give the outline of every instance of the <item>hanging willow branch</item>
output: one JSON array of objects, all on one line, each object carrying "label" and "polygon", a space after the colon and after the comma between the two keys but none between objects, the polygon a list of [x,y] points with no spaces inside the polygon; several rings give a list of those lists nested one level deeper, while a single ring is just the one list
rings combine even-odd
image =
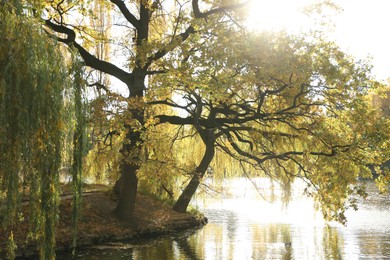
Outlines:
[{"label": "hanging willow branch", "polygon": [[[77,123],[74,133],[74,155],[73,176],[75,191],[75,215],[77,217],[81,191],[81,164],[82,148],[84,144],[83,137],[84,118],[82,102],[81,73],[76,67],[69,69],[65,65],[63,55],[54,41],[50,41],[42,31],[39,24],[32,18],[10,12],[11,8],[6,8],[0,5],[0,34],[3,38],[0,42],[0,195],[0,216],[2,235],[10,238],[7,256],[13,259],[15,246],[13,239],[13,228],[17,226],[22,212],[20,208],[20,199],[23,191],[27,195],[30,211],[30,216],[23,216],[30,221],[31,227],[29,238],[37,241],[40,259],[55,259],[55,233],[59,212],[59,195],[60,191],[59,176],[59,170],[63,162],[62,156],[64,147],[63,139],[65,131],[73,131],[64,124],[67,105],[74,104]],[[65,95],[67,88],[73,87],[70,75],[74,75],[74,103]]]},{"label": "hanging willow branch", "polygon": [[73,197],[73,210],[72,221],[73,243],[73,247],[75,250],[77,243],[77,224],[79,217],[81,203],[82,193],[82,167],[83,165],[82,160],[84,152],[85,144],[85,135],[86,121],[85,112],[83,101],[83,85],[82,70],[79,62],[74,67],[75,74],[74,79],[74,110],[76,123],[74,132],[73,143],[73,156],[72,175]]}]

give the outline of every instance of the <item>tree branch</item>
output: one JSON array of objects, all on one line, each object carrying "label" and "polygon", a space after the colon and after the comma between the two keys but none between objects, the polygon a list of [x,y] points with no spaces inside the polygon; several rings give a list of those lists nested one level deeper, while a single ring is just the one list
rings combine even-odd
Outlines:
[{"label": "tree branch", "polygon": [[160,123],[169,123],[175,125],[184,125],[188,124],[193,125],[194,119],[191,117],[184,118],[177,116],[159,115],[155,117],[160,120]]},{"label": "tree branch", "polygon": [[140,21],[132,14],[126,6],[124,2],[125,1],[119,0],[109,0],[118,7],[128,22],[130,22],[138,31],[140,26]]},{"label": "tree branch", "polygon": [[241,8],[248,4],[251,0],[241,3],[223,6],[216,8],[210,10],[205,12],[201,12],[199,6],[199,0],[192,0],[192,4],[194,15],[197,18],[206,18],[211,15],[213,14],[220,13],[237,9]]},{"label": "tree branch", "polygon": [[[175,37],[166,45],[159,50],[153,55],[148,58],[148,60],[144,66],[145,69],[149,67],[153,61],[159,60],[176,47],[177,47],[179,43],[186,41],[191,34],[195,33],[195,29],[191,26],[189,26],[186,30],[186,31],[180,34]],[[177,43],[173,46],[172,43]]]},{"label": "tree branch", "polygon": [[86,65],[95,69],[113,76],[117,78],[125,83],[127,83],[132,74],[125,71],[116,66],[111,63],[101,60],[97,58],[76,42],[76,35],[75,31],[64,26],[53,23],[50,19],[45,21],[45,25],[54,31],[58,33],[65,34],[66,38],[57,37],[57,40],[66,44],[71,47],[76,48],[83,59],[85,64]]}]

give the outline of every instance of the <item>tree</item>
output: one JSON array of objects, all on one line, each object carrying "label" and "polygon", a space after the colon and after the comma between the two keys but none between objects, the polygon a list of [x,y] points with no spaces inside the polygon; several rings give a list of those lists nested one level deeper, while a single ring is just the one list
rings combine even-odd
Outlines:
[{"label": "tree", "polygon": [[[364,139],[359,135],[354,135],[346,120],[353,120],[367,114],[359,107],[367,107],[363,97],[366,86],[373,85],[367,77],[369,69],[364,65],[357,64],[331,44],[320,40],[311,42],[287,38],[268,39],[264,52],[257,52],[256,41],[246,34],[237,34],[240,27],[229,12],[243,6],[246,2],[232,1],[174,1],[173,5],[163,1],[122,1],[112,0],[108,4],[113,11],[111,31],[119,35],[112,36],[111,53],[120,53],[124,57],[123,66],[115,59],[108,60],[94,55],[89,48],[95,37],[96,33],[87,21],[78,22],[73,13],[85,14],[93,11],[87,3],[50,2],[44,12],[45,23],[52,36],[78,51],[86,66],[116,78],[126,85],[128,96],[122,97],[115,95],[124,106],[115,114],[122,117],[125,134],[121,152],[121,188],[120,197],[115,213],[120,219],[131,219],[134,207],[138,183],[137,173],[141,167],[146,123],[145,96],[152,97],[151,105],[165,105],[186,111],[188,118],[162,114],[155,117],[162,123],[167,122],[177,125],[192,125],[203,141],[206,148],[205,156],[194,171],[194,180],[178,202],[179,211],[185,211],[189,200],[199,184],[197,180],[203,176],[215,153],[215,145],[224,152],[242,162],[264,170],[266,165],[278,165],[284,174],[270,177],[281,178],[288,185],[290,176],[310,175],[311,184],[323,206],[328,203],[334,217],[342,217],[342,203],[351,191],[340,191],[331,184],[328,188],[314,185],[325,180],[315,170],[328,165],[332,178],[329,182],[343,181],[344,188],[349,183],[354,183],[355,175],[345,177],[334,174],[338,167],[347,166],[356,173],[361,169],[367,172],[365,168],[356,162],[358,158],[368,160],[354,144]],[[159,91],[180,93],[186,101],[184,105],[171,99],[162,100]],[[328,196],[323,195],[332,192],[336,194],[334,200],[326,202]],[[253,44],[242,43],[239,39],[246,39]],[[291,173],[294,165],[299,174]],[[303,160],[308,160],[308,166],[303,165]],[[314,39],[319,35],[311,35]]]},{"label": "tree", "polygon": [[120,197],[115,212],[117,217],[128,220],[132,218],[136,197],[138,180],[137,173],[140,167],[143,140],[142,136],[145,120],[145,114],[143,98],[148,89],[145,82],[146,78],[166,71],[164,59],[174,55],[174,50],[183,45],[197,44],[195,35],[204,30],[210,25],[210,18],[214,17],[221,21],[229,19],[227,12],[241,7],[245,3],[231,4],[227,1],[217,1],[205,4],[206,10],[202,10],[198,0],[186,1],[175,1],[173,6],[163,1],[133,1],[125,2],[118,0],[111,0],[111,6],[115,7],[113,17],[119,21],[111,23],[111,27],[116,27],[121,34],[125,36],[118,43],[126,61],[124,68],[117,64],[115,60],[103,60],[92,54],[88,49],[88,45],[93,39],[93,30],[84,23],[80,23],[72,16],[72,12],[77,12],[82,15],[93,11],[87,3],[80,2],[76,3],[72,2],[56,1],[47,4],[45,11],[46,18],[45,23],[58,40],[76,49],[84,61],[85,66],[115,77],[126,85],[129,95],[126,99],[128,104],[127,113],[132,119],[124,123],[126,134],[121,152],[123,158],[121,162],[121,175],[122,181]]},{"label": "tree", "polygon": [[375,107],[380,111],[382,116],[389,118],[390,116],[390,105],[389,107],[390,101],[390,80],[389,78],[387,85],[387,87],[381,91],[381,92],[374,95],[373,94],[372,100],[374,108]]},{"label": "tree", "polygon": [[378,158],[370,167],[373,173],[378,186],[382,192],[388,191],[388,184],[390,180],[390,162],[389,157],[390,145],[389,140],[385,140],[384,136],[388,137],[390,134],[388,130],[390,127],[390,108],[389,104],[390,98],[390,87],[388,81],[387,87],[376,92],[372,94],[372,103],[374,107],[379,113],[379,115],[376,115],[373,119],[377,123],[371,134],[366,134],[371,138],[367,145],[373,147],[377,147],[378,151],[374,155]]},{"label": "tree", "polygon": [[[283,34],[263,34],[254,36],[243,33],[237,35],[227,32],[223,38],[220,34],[218,39],[210,36],[191,58],[183,57],[185,65],[178,66],[177,72],[169,75],[160,75],[161,86],[170,86],[172,91],[182,98],[157,100],[150,103],[164,105],[180,111],[183,116],[158,114],[159,123],[192,126],[203,141],[204,155],[193,172],[193,176],[172,209],[181,212],[185,212],[190,201],[213,158],[217,149],[236,159],[239,164],[251,166],[254,170],[261,171],[271,178],[280,182],[288,188],[293,178],[303,178],[308,184],[307,193],[313,196],[321,207],[325,218],[345,222],[344,210],[347,206],[356,207],[356,203],[351,199],[347,205],[349,195],[356,194],[365,195],[357,181],[358,177],[369,175],[367,163],[373,159],[367,152],[365,131],[373,131],[366,127],[358,128],[362,119],[375,114],[365,98],[369,89],[378,87],[378,83],[370,79],[368,65],[357,63],[331,43],[319,38],[315,41],[308,41],[303,37],[296,37]],[[376,121],[369,121],[374,125]]]},{"label": "tree", "polygon": [[[72,87],[79,88],[80,82],[77,77],[81,72],[74,67],[71,59],[66,62],[62,53],[55,41],[48,40],[37,20],[10,5],[0,4],[0,33],[3,37],[0,43],[0,184],[1,219],[3,235],[9,237],[9,248],[8,257],[13,259],[13,236],[12,229],[22,217],[29,220],[32,228],[26,238],[38,241],[39,254],[41,259],[54,259],[55,231],[58,213],[59,195],[59,176],[60,168],[63,164],[64,144],[62,140],[66,132],[65,125],[72,122],[66,119],[74,119],[72,98],[77,94],[72,91]],[[30,216],[23,216],[20,210],[22,196],[27,196],[30,208]],[[81,143],[82,139],[76,135],[83,131],[79,120],[73,120],[78,124],[77,131],[72,127],[68,130],[75,133],[75,139]],[[76,151],[73,161],[80,160]],[[79,165],[75,161],[74,166],[76,172]],[[67,118],[67,113],[73,114]],[[72,75],[73,79],[68,76]]]}]

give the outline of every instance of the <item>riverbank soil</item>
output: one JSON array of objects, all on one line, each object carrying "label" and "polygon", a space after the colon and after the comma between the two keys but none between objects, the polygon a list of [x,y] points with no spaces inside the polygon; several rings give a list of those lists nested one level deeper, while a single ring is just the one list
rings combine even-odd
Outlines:
[{"label": "riverbank soil", "polygon": [[[113,215],[113,211],[116,205],[116,201],[111,198],[108,192],[100,191],[90,191],[83,194],[82,211],[78,225],[77,242],[77,247],[83,247],[110,242],[130,240],[140,238],[144,238],[177,232],[187,229],[204,225],[208,220],[201,215],[196,216],[188,213],[178,213],[172,210],[170,206],[163,203],[149,196],[138,194],[135,208],[134,219],[131,223],[118,220]],[[56,232],[56,238],[57,250],[66,251],[71,250],[72,246],[72,196],[64,194],[61,197],[59,220]],[[36,253],[36,246],[33,242],[25,240],[29,231],[28,214],[28,207],[26,204],[23,209],[24,220],[18,221],[17,226],[13,227],[13,234],[15,242],[17,246],[16,252],[18,256],[27,256]],[[5,247],[7,236],[4,235],[4,230],[0,230],[0,255],[5,252]]]}]

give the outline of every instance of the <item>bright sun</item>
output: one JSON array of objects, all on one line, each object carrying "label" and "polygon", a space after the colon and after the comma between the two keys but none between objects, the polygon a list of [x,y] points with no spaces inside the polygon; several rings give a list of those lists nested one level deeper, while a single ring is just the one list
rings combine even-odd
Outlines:
[{"label": "bright sun", "polygon": [[249,11],[247,21],[248,28],[252,30],[269,31],[273,31],[286,30],[290,32],[298,31],[307,27],[308,20],[307,16],[303,12],[303,8],[313,2],[312,0],[252,0],[249,6]]}]

